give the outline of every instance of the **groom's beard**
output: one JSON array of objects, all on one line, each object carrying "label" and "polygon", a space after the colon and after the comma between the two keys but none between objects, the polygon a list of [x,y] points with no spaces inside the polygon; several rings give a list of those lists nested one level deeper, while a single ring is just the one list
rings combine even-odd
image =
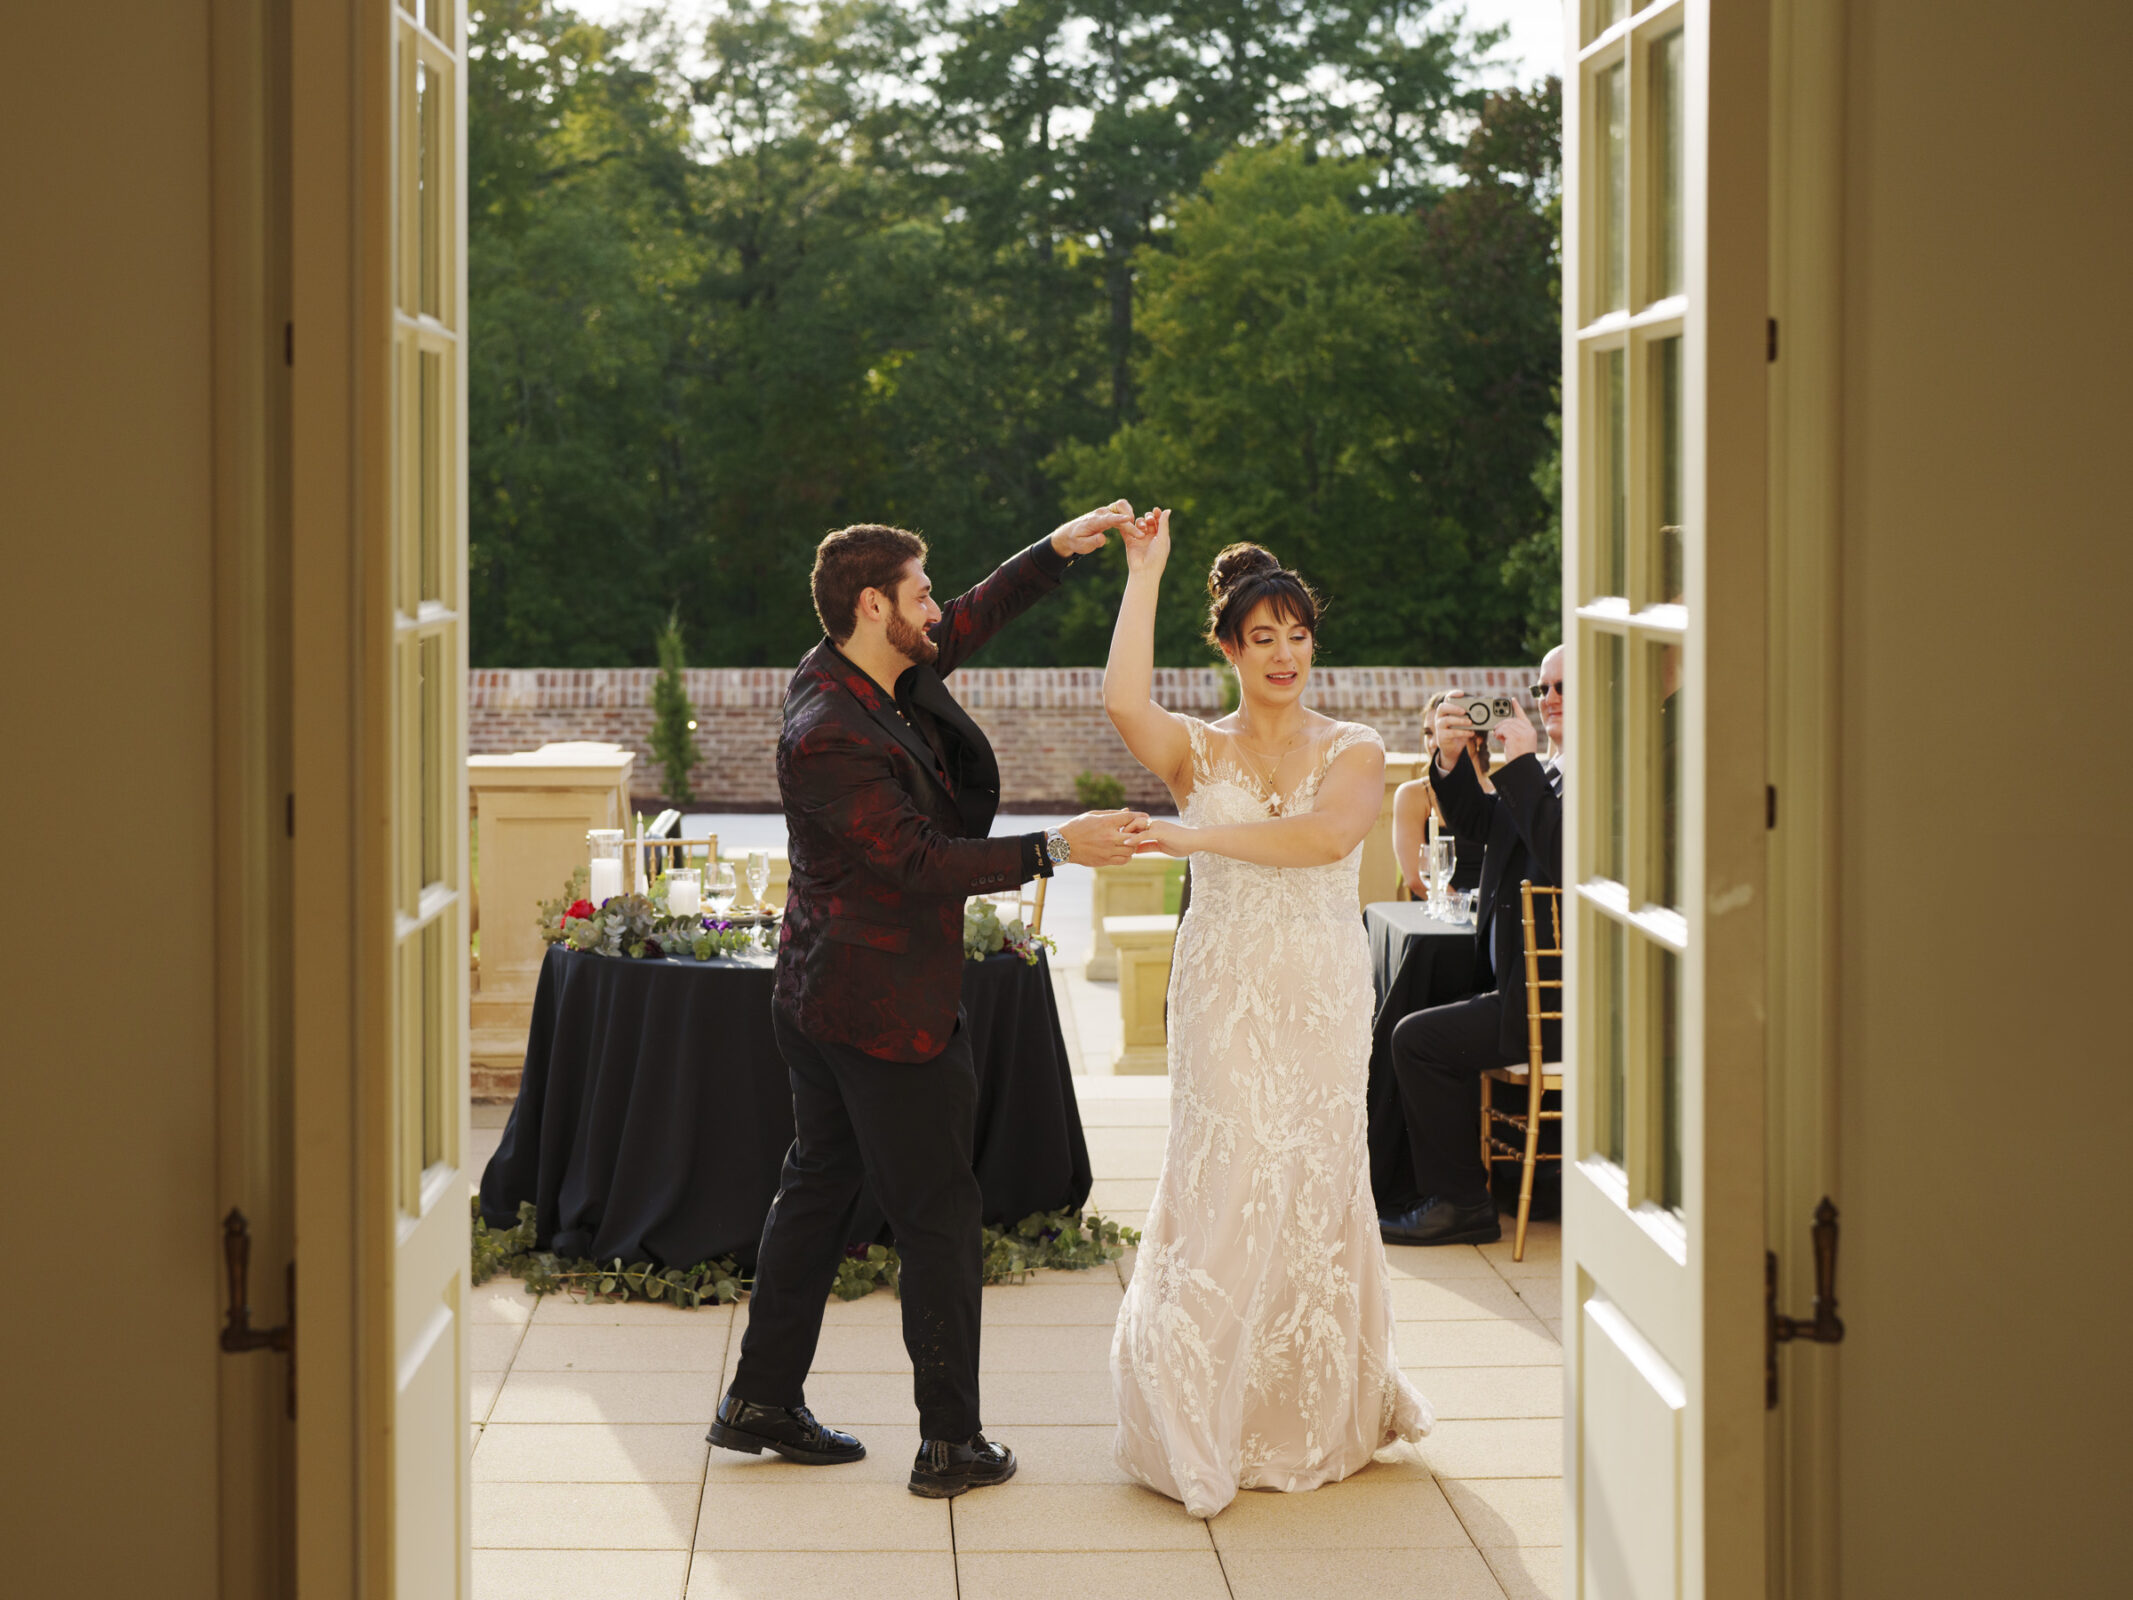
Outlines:
[{"label": "groom's beard", "polygon": [[909,624],[899,612],[892,611],[886,621],[886,640],[890,646],[914,665],[930,664],[938,658],[939,648],[922,629]]}]

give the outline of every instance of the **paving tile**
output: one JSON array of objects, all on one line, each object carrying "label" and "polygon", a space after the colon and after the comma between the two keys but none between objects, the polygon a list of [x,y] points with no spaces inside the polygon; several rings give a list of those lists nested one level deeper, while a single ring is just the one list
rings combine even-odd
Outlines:
[{"label": "paving tile", "polygon": [[1402,1369],[1428,1399],[1439,1420],[1486,1418],[1555,1418],[1563,1415],[1563,1379],[1560,1367],[1535,1365],[1518,1367],[1443,1367]]},{"label": "paving tile", "polygon": [[984,1328],[980,1338],[980,1374],[1053,1373],[1107,1373],[1114,1324],[1076,1326],[996,1326]]},{"label": "paving tile", "polygon": [[981,1390],[982,1416],[987,1429],[1003,1429],[1016,1424],[1115,1424],[1117,1414],[1109,1373],[1056,1373],[1034,1374],[996,1373],[984,1377]]},{"label": "paving tile", "polygon": [[1299,1493],[1245,1490],[1209,1525],[1217,1549],[1227,1559],[1231,1552],[1270,1550],[1408,1549],[1467,1546],[1471,1541],[1435,1483],[1424,1480],[1371,1479],[1365,1476]]},{"label": "paving tile", "polygon": [[1560,1478],[1562,1474],[1563,1423],[1558,1419],[1444,1420],[1415,1448],[1437,1476],[1463,1478],[1532,1477]]},{"label": "paving tile", "polygon": [[498,1424],[489,1427],[474,1456],[472,1470],[475,1481],[572,1482],[699,1482],[703,1476],[707,1450],[704,1424]]},{"label": "paving tile", "polygon": [[1558,1366],[1562,1357],[1561,1347],[1535,1319],[1472,1321],[1404,1322],[1396,1324],[1396,1345],[1401,1366],[1409,1368],[1499,1366]]},{"label": "paving tile", "polygon": [[650,1551],[474,1549],[472,1561],[472,1591],[477,1600],[680,1600],[691,1557],[686,1549]]},{"label": "paving tile", "polygon": [[478,1448],[484,1426],[478,1422],[473,1422],[469,1424],[470,1438],[469,1442],[470,1454]]},{"label": "paving tile", "polygon": [[910,1374],[868,1373],[814,1373],[803,1386],[806,1403],[822,1422],[833,1427],[856,1431],[864,1438],[867,1427],[885,1424],[917,1426],[918,1419]]},{"label": "paving tile", "polygon": [[1079,1425],[1011,1425],[998,1430],[998,1437],[1015,1451],[1018,1461],[1015,1486],[1047,1484],[1124,1484],[1130,1481],[1112,1458],[1115,1423]]},{"label": "paving tile", "polygon": [[1515,1263],[1512,1258],[1514,1245],[1511,1219],[1505,1218],[1504,1236],[1497,1242],[1477,1247],[1494,1268],[1506,1278],[1536,1277],[1560,1277],[1560,1223],[1551,1221],[1532,1223],[1529,1227],[1524,1261]]},{"label": "paving tile", "polygon": [[1133,1179],[1153,1179],[1159,1174],[1169,1135],[1167,1126],[1106,1127],[1087,1140],[1093,1177],[1098,1180]]},{"label": "paving tile", "polygon": [[524,1323],[472,1323],[468,1329],[468,1358],[471,1371],[509,1371],[526,1329]]},{"label": "paving tile", "polygon": [[506,1381],[488,1421],[518,1423],[612,1423],[689,1424],[707,1428],[722,1390],[719,1373],[613,1373],[528,1371],[519,1368]]},{"label": "paving tile", "polygon": [[1339,1563],[1337,1573],[1329,1572],[1329,1558],[1324,1551],[1252,1551],[1223,1556],[1223,1566],[1234,1600],[1300,1600],[1336,1594],[1343,1600],[1413,1600],[1420,1595],[1432,1600],[1502,1600],[1502,1593],[1480,1551],[1444,1548],[1403,1551],[1395,1558],[1378,1557]]},{"label": "paving tile", "polygon": [[1439,1485],[1475,1545],[1486,1549],[1503,1547],[1546,1548],[1562,1544],[1564,1486],[1559,1478],[1512,1478],[1508,1479],[1446,1479]]},{"label": "paving tile", "polygon": [[473,1371],[468,1376],[470,1420],[478,1424],[489,1420],[506,1376],[502,1371]]},{"label": "paving tile", "polygon": [[701,1489],[694,1483],[476,1483],[473,1487],[474,1544],[487,1548],[574,1550],[687,1550]]},{"label": "paving tile", "polygon": [[953,1553],[904,1551],[760,1552],[697,1550],[689,1576],[687,1600],[815,1600],[830,1595],[864,1596],[866,1600],[957,1600],[956,1562]]},{"label": "paving tile", "polygon": [[917,1497],[901,1485],[872,1482],[824,1482],[817,1479],[705,1486],[695,1538],[697,1548],[708,1551],[925,1550],[947,1552],[953,1550],[947,1502]]},{"label": "paving tile", "polygon": [[1156,1179],[1152,1174],[1111,1178],[1098,1177],[1093,1183],[1086,1209],[1100,1212],[1107,1216],[1118,1210],[1137,1210],[1145,1213],[1152,1204]]},{"label": "paving tile", "polygon": [[719,1373],[723,1369],[728,1345],[728,1329],[724,1319],[695,1325],[648,1326],[632,1324],[535,1325],[528,1329],[513,1366],[513,1371],[542,1371]]},{"label": "paving tile", "polygon": [[517,1279],[498,1278],[472,1289],[468,1303],[468,1321],[475,1326],[504,1324],[521,1325],[530,1321],[540,1298],[527,1292]]},{"label": "paving tile", "polygon": [[1561,1549],[1539,1548],[1504,1549],[1492,1548],[1484,1552],[1505,1595],[1511,1600],[1557,1600],[1567,1592],[1564,1553]]},{"label": "paving tile", "polygon": [[1398,1321],[1486,1320],[1506,1317],[1523,1318],[1533,1315],[1516,1288],[1490,1272],[1486,1277],[1478,1274],[1439,1279],[1395,1279],[1391,1285],[1394,1314]]},{"label": "paving tile", "polygon": [[960,1600],[1229,1600],[1229,1590],[1214,1552],[1205,1549],[1193,1551],[1071,1552],[958,1552]]},{"label": "paving tile", "polygon": [[[822,1324],[823,1328],[868,1325],[902,1326],[902,1300],[884,1289],[853,1300],[843,1300],[832,1297],[825,1302]],[[744,1300],[733,1308],[733,1338],[731,1348],[737,1355],[741,1338],[750,1322],[749,1302]]]},{"label": "paving tile", "polygon": [[[1077,1083],[1077,1102],[1085,1131],[1129,1127],[1168,1127],[1171,1108],[1169,1098],[1124,1099],[1083,1093]],[[1092,1145],[1098,1140],[1093,1135],[1089,1141]]]},{"label": "paving tile", "polygon": [[985,1330],[1016,1325],[1072,1326],[1114,1326],[1123,1295],[1114,1275],[1107,1270],[1100,1274],[1047,1274],[1040,1280],[1014,1285],[995,1285],[984,1290],[983,1313]]},{"label": "paving tile", "polygon": [[1541,1321],[1560,1346],[1563,1336],[1563,1321],[1559,1318],[1546,1318]]},{"label": "paving tile", "polygon": [[1522,1276],[1512,1281],[1512,1285],[1529,1313],[1542,1319],[1560,1319],[1562,1308],[1562,1282],[1559,1273],[1543,1277]]},{"label": "paving tile", "polygon": [[733,1314],[733,1306],[708,1304],[693,1308],[646,1300],[612,1301],[581,1301],[561,1292],[541,1297],[534,1319],[537,1324],[619,1324],[661,1327],[700,1326],[728,1320]]},{"label": "paving tile", "polygon": [[1135,1484],[1010,1484],[962,1496],[954,1502],[955,1549],[960,1553],[982,1551],[1207,1550],[1206,1526],[1173,1501]]},{"label": "paving tile", "polygon": [[1429,1246],[1384,1246],[1391,1276],[1395,1279],[1447,1280],[1457,1278],[1496,1278],[1498,1274],[1488,1260],[1473,1245]]}]

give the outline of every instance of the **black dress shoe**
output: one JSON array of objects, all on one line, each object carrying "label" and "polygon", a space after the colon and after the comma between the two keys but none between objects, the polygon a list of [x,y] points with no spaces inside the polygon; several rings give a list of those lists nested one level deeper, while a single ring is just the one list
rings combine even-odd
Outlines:
[{"label": "black dress shoe", "polygon": [[791,1407],[757,1405],[729,1393],[723,1397],[707,1437],[711,1445],[756,1455],[768,1448],[792,1463],[812,1465],[840,1464],[865,1458],[865,1447],[856,1437],[822,1425],[805,1406]]},{"label": "black dress shoe", "polygon": [[973,1488],[1003,1483],[1014,1475],[1017,1464],[1014,1454],[1007,1446],[988,1440],[980,1433],[961,1443],[941,1440],[922,1440],[908,1485],[912,1493],[929,1498],[951,1498]]},{"label": "black dress shoe", "polygon": [[1381,1219],[1381,1238],[1385,1244],[1430,1246],[1463,1243],[1488,1243],[1501,1239],[1501,1228],[1493,1198],[1463,1206],[1439,1197],[1433,1197],[1399,1218]]}]

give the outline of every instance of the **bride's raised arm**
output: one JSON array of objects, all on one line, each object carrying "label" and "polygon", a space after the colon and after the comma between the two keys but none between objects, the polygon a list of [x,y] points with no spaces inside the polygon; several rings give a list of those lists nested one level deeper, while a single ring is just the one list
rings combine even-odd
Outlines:
[{"label": "bride's raised arm", "polygon": [[1154,626],[1160,577],[1169,553],[1168,511],[1153,512],[1122,532],[1129,574],[1119,611],[1104,679],[1104,707],[1134,757],[1177,794],[1189,772],[1190,742],[1180,718],[1157,705],[1152,698]]}]

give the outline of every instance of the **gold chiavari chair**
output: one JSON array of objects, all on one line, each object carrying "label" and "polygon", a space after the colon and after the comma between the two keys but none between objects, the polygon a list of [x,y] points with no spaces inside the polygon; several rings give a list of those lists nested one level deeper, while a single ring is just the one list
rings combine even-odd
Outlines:
[{"label": "gold chiavari chair", "polygon": [[[1543,1110],[1544,1094],[1562,1089],[1560,1063],[1544,1061],[1543,1023],[1561,1019],[1562,957],[1561,888],[1520,883],[1528,1024],[1528,1063],[1486,1070],[1481,1077],[1481,1153],[1485,1168],[1492,1173],[1497,1162],[1518,1160],[1522,1166],[1513,1256],[1515,1262],[1523,1259],[1536,1165],[1541,1160],[1561,1161],[1560,1152],[1541,1152],[1538,1147],[1541,1122],[1561,1120],[1561,1110]],[[1491,1088],[1496,1084],[1523,1084],[1526,1090],[1524,1113],[1514,1113],[1494,1106]],[[1534,904],[1540,897],[1549,901],[1550,944],[1539,943]],[[1499,1124],[1523,1135],[1522,1147],[1496,1135]],[[1540,964],[1544,957],[1556,961],[1556,977],[1542,978]],[[1547,1009],[1543,990],[1555,991],[1555,1008]]]}]

